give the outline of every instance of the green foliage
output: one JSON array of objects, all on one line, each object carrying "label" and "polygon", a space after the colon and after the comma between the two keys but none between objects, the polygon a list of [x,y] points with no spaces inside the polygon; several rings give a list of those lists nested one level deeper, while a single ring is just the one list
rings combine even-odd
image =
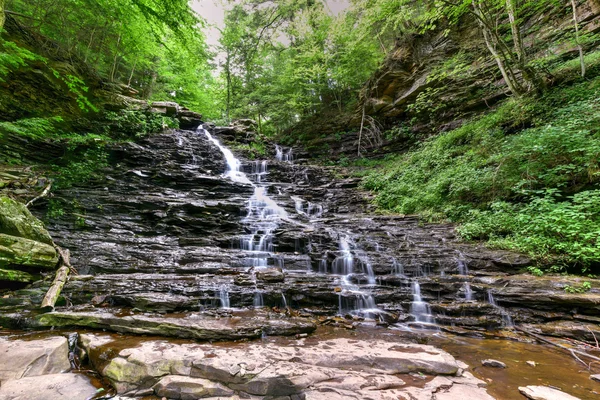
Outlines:
[{"label": "green foliage", "polygon": [[[82,110],[97,111],[88,99],[88,75],[96,80],[100,77],[106,82],[118,82],[136,88],[142,97],[164,100],[167,95],[173,95],[177,101],[189,107],[208,114],[216,107],[210,93],[214,84],[209,63],[210,57],[201,28],[202,20],[191,8],[187,0],[12,0],[7,4],[18,24],[44,40],[45,45],[39,52],[47,58],[72,61],[60,74],[55,73],[68,87]],[[36,56],[8,42],[0,45],[9,49],[8,54],[0,50],[0,79],[7,69],[17,68]],[[86,74],[86,84],[81,80]]]},{"label": "green foliage", "polygon": [[63,121],[62,117],[52,117],[48,118],[35,118],[23,119],[13,122],[0,122],[0,139],[4,133],[16,134],[22,136],[33,139],[42,139],[55,136],[57,131],[57,124]]},{"label": "green foliage", "polygon": [[178,120],[170,117],[166,117],[155,113],[146,113],[141,111],[129,110],[125,110],[120,112],[108,112],[103,115],[107,123],[104,127],[105,133],[130,138],[147,136],[148,134],[162,132],[165,128],[177,129],[179,125]]},{"label": "green foliage", "polygon": [[76,95],[76,100],[79,107],[82,111],[86,112],[91,111],[98,112],[98,110],[89,100],[84,94],[88,92],[89,88],[86,86],[84,81],[78,77],[70,74],[63,75],[55,69],[51,69],[51,70],[56,78],[64,82],[68,88],[70,93]]},{"label": "green foliage", "polygon": [[592,284],[588,281],[584,281],[581,285],[576,285],[572,286],[570,285],[566,285],[563,290],[567,293],[576,294],[586,293],[592,289]]},{"label": "green foliage", "polygon": [[69,159],[59,165],[53,167],[55,174],[55,181],[54,188],[57,189],[70,187],[76,184],[82,184],[93,180],[102,179],[101,171],[108,166],[108,153],[102,146],[95,148],[90,148],[77,153]]},{"label": "green foliage", "polygon": [[45,61],[44,58],[24,48],[20,47],[15,43],[4,39],[0,35],[0,82],[4,82],[4,77],[10,72],[22,67],[26,66],[29,61]]},{"label": "green foliage", "polygon": [[540,262],[561,269],[587,273],[600,266],[600,192],[598,188],[600,175],[600,78],[568,87],[555,89],[542,99],[525,98],[509,100],[492,112],[467,123],[459,128],[430,139],[411,152],[385,160],[382,166],[374,170],[364,180],[365,187],[377,193],[376,201],[380,208],[406,214],[419,214],[431,220],[448,219],[464,223],[458,230],[465,239],[486,239],[494,246],[526,252]]}]

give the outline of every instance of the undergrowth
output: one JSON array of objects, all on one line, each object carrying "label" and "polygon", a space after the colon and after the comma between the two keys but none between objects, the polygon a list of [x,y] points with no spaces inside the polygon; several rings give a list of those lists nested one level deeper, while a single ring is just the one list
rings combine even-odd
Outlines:
[{"label": "undergrowth", "polygon": [[419,214],[429,220],[449,220],[461,223],[458,231],[466,239],[482,239],[499,248],[516,250],[527,253],[544,269],[590,274],[600,272],[600,77],[571,86],[554,88],[541,98],[510,99],[488,114],[470,121],[459,128],[430,139],[408,153],[381,161],[365,177],[363,186],[377,193],[376,202],[381,209],[406,214]]}]

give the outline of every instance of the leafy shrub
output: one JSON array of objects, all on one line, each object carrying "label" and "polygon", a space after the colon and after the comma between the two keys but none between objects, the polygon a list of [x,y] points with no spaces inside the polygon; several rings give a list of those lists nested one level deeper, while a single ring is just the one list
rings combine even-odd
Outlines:
[{"label": "leafy shrub", "polygon": [[556,270],[570,270],[585,273],[600,267],[600,195],[598,189],[600,178],[600,77],[569,87],[557,88],[541,98],[510,99],[493,111],[452,131],[444,133],[420,144],[408,153],[384,160],[363,179],[364,187],[377,193],[375,202],[380,208],[406,214],[418,214],[429,220],[452,220],[463,224],[459,229],[464,238],[489,240],[494,246],[526,252],[542,264]]},{"label": "leafy shrub", "polygon": [[179,123],[176,119],[153,113],[146,113],[141,111],[127,110],[119,112],[109,112],[105,113],[106,125],[104,128],[106,134],[119,134],[128,137],[143,137],[149,134],[161,132],[167,128],[175,129],[179,127]]}]

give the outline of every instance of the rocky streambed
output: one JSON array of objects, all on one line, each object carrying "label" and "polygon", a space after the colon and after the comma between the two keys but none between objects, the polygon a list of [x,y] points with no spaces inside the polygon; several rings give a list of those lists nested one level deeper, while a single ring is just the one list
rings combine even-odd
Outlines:
[{"label": "rocky streambed", "polygon": [[[487,332],[518,327],[534,333],[592,341],[599,330],[600,282],[588,279],[594,289],[584,294],[566,294],[564,287],[578,285],[577,279],[564,277],[535,278],[522,272],[531,261],[520,255],[459,242],[451,225],[424,224],[412,216],[374,215],[356,179],[336,177],[335,171],[312,165],[291,149],[273,145],[265,159],[239,161],[229,150],[249,138],[232,128],[211,128],[207,130],[171,132],[111,148],[111,165],[102,181],[56,192],[53,199],[63,207],[47,227],[56,244],[71,251],[71,262],[80,274],[70,277],[53,312],[42,312],[38,307],[51,281],[22,280],[0,295],[0,326],[22,330],[60,329],[80,334],[70,353],[86,359],[121,394],[187,399],[204,397],[281,398],[421,398],[425,399],[488,398],[483,382],[472,376],[465,365],[441,349],[415,344],[422,337],[449,335],[486,336]],[[360,333],[365,325],[371,330],[393,334],[393,339],[369,334],[344,337],[349,332]],[[0,397],[7,381],[27,377],[28,372],[1,378]],[[42,200],[32,210],[42,216],[47,208]],[[222,345],[180,341],[227,341]],[[583,385],[582,395],[598,389]],[[129,335],[152,335],[158,339],[147,339]],[[292,339],[270,339],[283,335]]]}]

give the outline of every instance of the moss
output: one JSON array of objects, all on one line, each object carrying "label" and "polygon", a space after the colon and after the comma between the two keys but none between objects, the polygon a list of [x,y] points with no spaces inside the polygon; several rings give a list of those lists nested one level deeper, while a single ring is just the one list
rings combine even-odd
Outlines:
[{"label": "moss", "polygon": [[2,234],[0,232],[0,266],[16,265],[46,269],[51,269],[55,268],[58,262],[58,255],[53,246],[47,244],[24,238]]},{"label": "moss", "polygon": [[0,269],[0,281],[20,282],[27,283],[34,281],[34,277],[30,274],[25,272],[13,270],[5,269]]},{"label": "moss", "polygon": [[53,244],[52,238],[45,228],[42,222],[34,216],[30,212],[25,205],[6,197],[0,197],[0,233],[4,234],[28,239],[51,245]]}]

